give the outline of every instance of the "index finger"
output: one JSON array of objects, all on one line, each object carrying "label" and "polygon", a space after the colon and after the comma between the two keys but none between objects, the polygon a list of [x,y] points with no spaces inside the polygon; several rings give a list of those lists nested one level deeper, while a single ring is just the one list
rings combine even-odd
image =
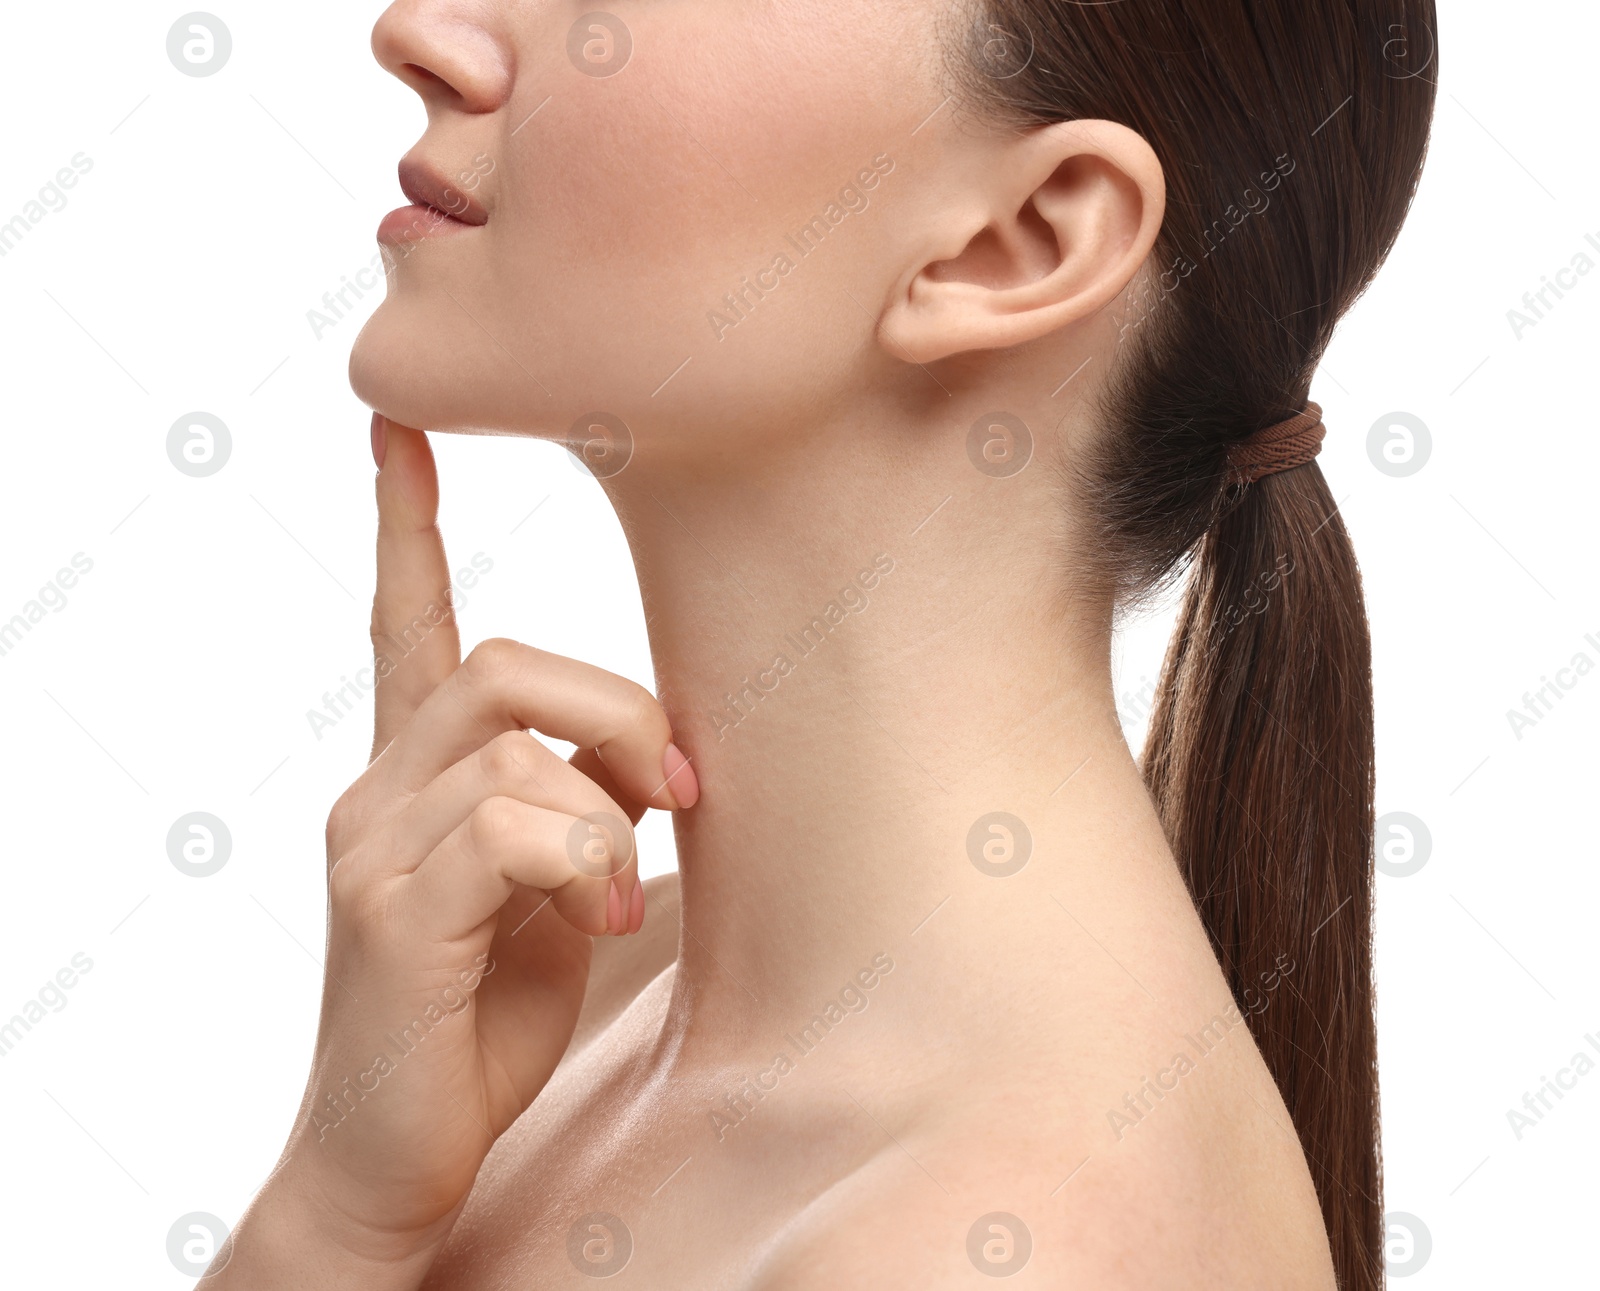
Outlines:
[{"label": "index finger", "polygon": [[375,591],[370,633],[373,645],[376,677],[373,757],[382,752],[421,703],[460,665],[460,643],[451,596],[451,580],[437,518],[439,496],[436,466],[426,434],[373,413],[372,431],[378,512]]}]

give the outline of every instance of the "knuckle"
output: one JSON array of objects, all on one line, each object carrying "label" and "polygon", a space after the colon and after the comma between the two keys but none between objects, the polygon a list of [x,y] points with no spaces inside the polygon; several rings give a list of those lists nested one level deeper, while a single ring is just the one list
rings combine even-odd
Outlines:
[{"label": "knuckle", "polygon": [[356,895],[359,886],[354,878],[355,868],[348,857],[341,857],[334,861],[328,877],[328,895],[330,904],[337,910],[347,909]]},{"label": "knuckle", "polygon": [[342,928],[364,927],[376,922],[379,907],[378,890],[358,858],[351,855],[337,859],[329,876],[328,887],[328,901],[334,921]]},{"label": "knuckle", "polygon": [[635,684],[632,686],[631,703],[631,715],[640,728],[647,729],[658,724],[663,726],[667,724],[665,713],[656,697],[642,686]]},{"label": "knuckle", "polygon": [[352,786],[336,800],[329,812],[325,828],[325,839],[330,857],[337,858],[356,835],[357,825],[361,812]]},{"label": "knuckle", "polygon": [[524,731],[507,731],[496,736],[483,746],[478,756],[483,779],[493,786],[510,786],[526,782],[531,777],[536,741]]},{"label": "knuckle", "polygon": [[617,698],[614,720],[616,735],[664,735],[670,731],[670,724],[659,702],[653,694],[637,683],[626,681]]},{"label": "knuckle", "polygon": [[478,644],[462,663],[460,670],[469,683],[491,688],[505,685],[516,673],[525,658],[526,648],[522,644],[507,638],[489,638]]},{"label": "knuckle", "polygon": [[515,800],[500,796],[486,798],[474,808],[466,821],[466,842],[477,855],[486,857],[500,854],[511,839],[516,837],[522,824],[522,806]]},{"label": "knuckle", "polygon": [[416,615],[408,620],[402,615],[380,616],[376,602],[369,626],[369,638],[380,677],[393,669],[395,657],[401,658],[435,630],[439,622],[423,614]]}]

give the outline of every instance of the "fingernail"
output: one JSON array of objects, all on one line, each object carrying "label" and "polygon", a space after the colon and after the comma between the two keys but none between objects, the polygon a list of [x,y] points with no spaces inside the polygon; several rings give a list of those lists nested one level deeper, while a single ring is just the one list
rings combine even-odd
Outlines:
[{"label": "fingernail", "polygon": [[608,888],[606,921],[608,935],[619,935],[626,926],[623,904],[616,880],[612,878]]},{"label": "fingernail", "polygon": [[375,412],[372,417],[371,428],[371,444],[373,456],[377,467],[381,471],[386,455],[386,423],[381,414]]},{"label": "fingernail", "polygon": [[630,934],[637,934],[641,929],[645,913],[645,899],[642,887],[642,883],[636,873],[631,899],[629,905],[628,930]]},{"label": "fingernail", "polygon": [[663,770],[667,785],[680,808],[692,807],[698,801],[699,789],[696,775],[688,759],[673,743],[669,743],[664,753]]}]

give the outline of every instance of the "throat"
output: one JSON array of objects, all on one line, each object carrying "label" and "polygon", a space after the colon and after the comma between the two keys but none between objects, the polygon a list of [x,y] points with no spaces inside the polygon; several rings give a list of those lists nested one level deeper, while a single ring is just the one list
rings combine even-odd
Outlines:
[{"label": "throat", "polygon": [[1076,901],[1131,849],[1145,856],[1150,877],[1170,868],[1170,856],[1117,719],[1110,678],[1110,600],[1074,588],[1070,555],[1022,536],[1053,530],[1060,498],[1039,479],[997,482],[956,456],[953,465],[897,469],[893,461],[851,462],[877,442],[865,437],[830,446],[827,472],[787,465],[732,480],[653,474],[638,460],[607,486],[635,557],[660,697],[702,789],[698,805],[675,816],[683,921],[673,1012],[677,1027],[743,1035],[808,1012],[882,957],[922,965],[930,989],[1018,962],[1034,941],[1061,933],[1062,902]]}]

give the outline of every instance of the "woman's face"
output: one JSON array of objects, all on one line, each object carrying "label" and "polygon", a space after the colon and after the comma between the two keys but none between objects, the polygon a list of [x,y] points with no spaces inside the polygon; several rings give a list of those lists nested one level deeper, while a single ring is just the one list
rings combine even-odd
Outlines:
[{"label": "woman's face", "polygon": [[950,122],[936,8],[909,0],[613,0],[603,13],[581,0],[399,0],[379,18],[372,43],[380,62],[424,98],[430,124],[400,165],[407,197],[458,216],[413,206],[388,217],[379,235],[393,262],[386,299],[362,331],[351,360],[352,383],[361,398],[395,420],[424,428],[518,432],[589,441],[595,412],[620,419],[642,449],[714,445],[719,429],[768,432],[818,415],[864,388],[863,351],[884,358],[871,339],[885,300],[919,268],[940,200],[937,157]]}]

